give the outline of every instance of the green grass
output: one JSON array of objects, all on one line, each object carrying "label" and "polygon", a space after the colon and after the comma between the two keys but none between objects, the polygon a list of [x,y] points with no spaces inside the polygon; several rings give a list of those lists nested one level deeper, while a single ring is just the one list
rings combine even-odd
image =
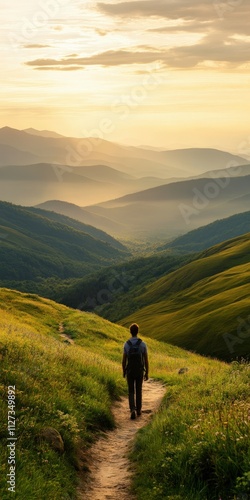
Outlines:
[{"label": "green grass", "polygon": [[150,285],[140,294],[135,299],[135,312],[121,321],[122,325],[128,325],[132,320],[138,322],[146,335],[162,340],[199,353],[230,361],[230,360],[249,356],[250,348],[249,298],[250,292],[250,246],[249,235],[245,235],[216,246],[201,254],[200,258],[171,273]]},{"label": "green grass", "polygon": [[[76,477],[75,468],[79,468],[80,449],[85,447],[92,439],[93,433],[103,429],[112,428],[114,424],[111,409],[112,400],[124,391],[117,365],[97,351],[68,346],[60,339],[57,330],[60,319],[69,320],[67,310],[54,310],[52,305],[30,299],[24,300],[17,296],[12,305],[18,313],[19,319],[13,321],[13,313],[1,311],[1,322],[0,349],[2,354],[1,365],[1,400],[0,411],[2,426],[0,446],[1,448],[2,468],[6,469],[6,444],[5,439],[7,435],[7,387],[15,384],[16,388],[17,464],[17,491],[16,498],[24,499],[59,498],[73,498],[76,485]],[[46,444],[39,441],[39,434],[44,427],[53,427],[61,434],[65,447],[65,453],[60,456]],[[6,494],[6,474],[2,474],[0,482],[1,499],[9,498]]]},{"label": "green grass", "polygon": [[[85,465],[84,454],[87,448],[99,432],[115,427],[111,410],[114,401],[126,392],[126,385],[121,373],[122,346],[128,335],[128,331],[90,313],[81,313],[37,296],[1,289],[0,294],[0,311],[1,315],[0,336],[0,390],[1,394],[0,407],[1,435],[0,444],[0,494],[1,500],[7,500],[9,496],[6,490],[7,458],[7,388],[16,385],[16,434],[18,438],[16,449],[17,485],[16,499],[24,500],[47,498],[59,499],[74,498],[77,484],[77,470]],[[61,434],[65,447],[65,451],[61,456],[46,443],[39,440],[40,432],[47,427],[53,427]],[[67,344],[58,332],[60,323],[64,328],[64,333],[74,339],[74,345]],[[151,341],[151,348],[160,351],[158,343]],[[177,354],[182,360],[183,351],[175,350]],[[165,352],[172,353],[172,348],[165,347]],[[161,372],[161,363],[159,363],[158,376]],[[151,368],[157,374],[157,366]]]},{"label": "green grass", "polygon": [[[121,373],[121,360],[123,343],[128,337],[128,331],[93,314],[76,311],[37,296],[0,289],[0,361],[1,365],[0,376],[0,499],[7,500],[11,497],[7,490],[8,455],[7,450],[7,387],[16,385],[16,500],[63,499],[75,500],[79,470],[84,471],[86,467],[86,450],[96,437],[105,430],[113,428],[112,405],[121,395],[126,394],[126,385]],[[250,468],[249,445],[249,430],[245,422],[248,414],[250,402],[249,387],[249,366],[235,364],[231,365],[198,356],[178,348],[148,338],[150,375],[166,383],[166,396],[160,412],[139,435],[134,447],[133,458],[136,470],[134,487],[139,500],[161,498],[192,500],[214,499],[213,492],[226,492],[221,500],[230,500],[235,491],[248,493],[249,484],[247,475]],[[64,451],[61,455],[51,445],[40,438],[42,430],[50,426],[60,433],[64,443]],[[71,346],[60,336],[59,325],[63,325],[64,332],[75,341]],[[188,371],[183,375],[178,374],[179,368],[187,367]],[[209,462],[207,473],[203,475],[203,470]]]},{"label": "green grass", "polygon": [[250,365],[235,362],[230,366],[220,365],[201,361],[200,365],[181,376],[178,382],[171,373],[165,376],[167,392],[160,412],[148,427],[140,431],[132,455],[136,470],[134,482],[138,500],[156,499],[167,500],[219,500],[248,499],[250,494],[250,392],[249,388],[250,376]]},{"label": "green grass", "polygon": [[[104,232],[92,231],[92,234],[88,234],[88,226],[75,223],[69,219],[58,216],[62,223],[45,216],[47,212],[39,211],[35,213],[26,208],[5,202],[0,202],[0,234],[1,238],[0,253],[1,264],[0,273],[0,282],[3,287],[13,281],[18,282],[28,280],[34,282],[39,278],[44,279],[54,277],[65,279],[85,276],[112,263],[120,262],[128,257],[129,251],[107,235],[107,241],[103,241]],[[111,246],[113,241],[115,246]]]},{"label": "green grass", "polygon": [[103,269],[84,279],[72,280],[72,285],[68,284],[64,291],[58,287],[58,297],[59,301],[71,307],[79,307],[80,304],[83,310],[96,312],[99,315],[113,322],[116,322],[130,312],[133,312],[134,298],[141,293],[143,287],[182,265],[187,258],[173,255],[168,251],[163,253],[131,258],[126,262]]},{"label": "green grass", "polygon": [[195,252],[201,251],[205,249],[232,238],[248,233],[250,228],[250,213],[248,210],[247,212],[239,213],[223,219],[217,220],[207,225],[200,227],[185,234],[177,238],[171,242],[163,245],[159,248],[160,250],[169,249],[173,249],[182,253]]}]

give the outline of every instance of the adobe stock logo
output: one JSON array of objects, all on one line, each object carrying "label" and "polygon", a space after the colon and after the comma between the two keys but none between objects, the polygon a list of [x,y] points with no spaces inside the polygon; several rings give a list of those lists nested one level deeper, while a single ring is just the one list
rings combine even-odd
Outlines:
[{"label": "adobe stock logo", "polygon": [[224,20],[227,15],[232,12],[238,7],[239,7],[243,4],[244,0],[229,0],[225,1],[219,0],[215,0],[214,3],[214,7],[218,17],[220,20]]},{"label": "adobe stock logo", "polygon": [[223,334],[223,338],[227,346],[230,353],[233,354],[235,351],[235,345],[240,344],[244,344],[245,340],[250,338],[250,315],[249,315],[246,320],[240,317],[237,318],[238,325],[237,328],[237,335],[234,335],[230,333],[227,333]]},{"label": "adobe stock logo", "polygon": [[56,19],[60,12],[62,7],[70,3],[70,0],[47,0],[44,2],[40,2],[38,10],[29,18],[25,17],[21,18],[18,31],[19,35],[15,32],[10,32],[8,36],[9,41],[12,46],[15,50],[19,49],[20,45],[29,41],[35,36],[38,30],[44,28],[47,24],[50,19]]},{"label": "adobe stock logo", "polygon": [[236,162],[232,161],[227,164],[227,168],[224,173],[213,171],[215,172],[210,172],[209,177],[211,177],[211,181],[205,183],[202,190],[197,188],[196,187],[192,189],[193,196],[191,205],[183,203],[179,204],[179,210],[181,214],[187,225],[190,225],[191,221],[190,222],[191,217],[196,216],[200,214],[202,210],[206,209],[209,205],[211,201],[219,197],[222,191],[228,187],[232,178],[240,175],[241,171],[240,165]]},{"label": "adobe stock logo", "polygon": [[107,115],[101,118],[94,129],[83,129],[82,132],[83,139],[79,140],[75,147],[67,146],[66,165],[77,166],[82,164],[83,160],[90,156],[98,147],[102,140],[108,140],[109,136],[119,129],[120,124],[121,124],[127,120],[132,112],[142,106],[149,97],[150,93],[156,90],[160,85],[164,83],[164,78],[158,73],[161,69],[161,65],[157,62],[146,72],[139,84],[134,86],[127,95],[122,95],[111,103],[111,105]]},{"label": "adobe stock logo", "polygon": [[77,309],[82,310],[93,310],[98,306],[102,306],[105,304],[110,304],[115,298],[115,297],[121,293],[129,290],[131,282],[136,278],[128,274],[125,269],[118,273],[114,270],[111,271],[108,279],[106,283],[94,294],[83,297],[82,302],[78,305]]},{"label": "adobe stock logo", "polygon": [[[203,189],[193,188],[192,191],[193,196],[191,204],[180,203],[178,207],[181,214],[187,225],[191,223],[190,219],[194,216],[199,216],[202,210],[207,209],[212,200],[218,199],[220,195],[230,184],[232,179],[241,175],[242,171],[243,163],[239,163],[239,161],[233,159],[225,164],[225,168],[224,168],[207,173],[211,180],[212,181],[208,181],[204,184]],[[238,155],[247,161],[250,161],[250,136],[248,136],[237,146],[237,155]]]}]

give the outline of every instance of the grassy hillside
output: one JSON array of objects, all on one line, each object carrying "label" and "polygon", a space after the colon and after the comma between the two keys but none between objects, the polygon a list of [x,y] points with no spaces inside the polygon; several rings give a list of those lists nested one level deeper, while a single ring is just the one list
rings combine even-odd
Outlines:
[{"label": "grassy hillside", "polygon": [[[35,280],[9,281],[3,282],[3,286],[25,292],[34,293],[71,307],[86,311],[94,312],[101,316],[114,322],[118,321],[133,310],[134,306],[134,297],[138,295],[146,284],[150,283],[169,272],[177,268],[187,261],[186,256],[176,256],[166,252],[160,254],[135,258],[134,257],[119,264],[115,264],[98,270],[83,278],[75,278],[61,279],[56,277],[46,278],[39,278]],[[191,256],[187,257],[190,261]]]},{"label": "grassy hillside", "polygon": [[51,200],[44,203],[37,205],[37,208],[48,211],[52,211],[56,213],[61,214],[77,221],[79,221],[87,225],[90,225],[108,232],[108,233],[113,234],[119,233],[122,234],[125,224],[116,223],[111,219],[104,216],[99,216],[84,209],[72,203],[69,203],[57,200]]},{"label": "grassy hillside", "polygon": [[[1,463],[0,494],[1,500],[6,500],[10,498],[6,488],[7,461],[6,457],[7,419],[7,387],[16,386],[16,435],[18,439],[16,447],[16,499],[39,500],[46,497],[54,500],[75,498],[75,492],[77,476],[76,470],[85,466],[84,452],[93,435],[104,429],[111,428],[114,424],[110,409],[113,400],[125,391],[117,362],[120,357],[120,350],[126,334],[121,328],[94,317],[81,314],[38,297],[2,289],[0,295],[1,324],[0,329],[1,372],[0,377],[1,402],[0,407],[1,431],[0,447]],[[56,429],[60,434],[64,443],[64,452],[59,452],[56,446],[42,439],[43,431],[49,427]],[[60,335],[59,324],[64,324],[64,332],[74,338],[75,344],[70,346]]]},{"label": "grassy hillside", "polygon": [[[11,494],[7,490],[7,474],[9,470],[7,445],[7,396],[10,385],[15,387],[16,448],[15,453],[16,490],[15,499],[39,500],[43,498],[75,500],[79,471],[86,471],[86,449],[99,432],[114,426],[111,410],[114,400],[126,392],[125,383],[121,376],[121,356],[123,343],[128,337],[127,330],[88,313],[81,313],[36,296],[0,289],[0,365],[0,420],[1,424],[0,439],[0,500],[8,500]],[[216,500],[220,497],[230,500],[235,492],[249,494],[249,427],[244,423],[250,406],[249,381],[249,367],[236,364],[231,366],[217,361],[209,360],[163,343],[148,339],[151,374],[166,383],[166,396],[158,416],[140,433],[134,448],[135,486],[138,500],[153,499]],[[49,439],[48,428],[58,432],[57,440]],[[183,366],[187,371],[182,375],[177,374]],[[69,335],[72,343],[60,335]]]},{"label": "grassy hillside", "polygon": [[54,299],[70,307],[79,308],[86,311],[93,311],[103,317],[107,318],[111,321],[116,322],[134,309],[134,298],[138,296],[142,291],[143,287],[179,267],[188,259],[184,256],[177,256],[167,252],[158,254],[133,258],[124,263],[115,265],[99,271],[91,276],[65,283],[65,288],[59,285],[58,290],[54,297]]},{"label": "grassy hillside", "polygon": [[199,258],[148,286],[142,294],[135,298],[133,315],[128,317],[120,322],[124,325],[128,325],[132,318],[143,326],[144,332],[148,335],[203,354],[217,357],[228,360],[238,357],[248,357],[250,350],[249,296],[250,292],[250,243],[249,234],[242,236],[220,244],[202,253]]},{"label": "grassy hillside", "polygon": [[171,367],[167,365],[165,378],[167,386],[166,396],[159,414],[152,422],[149,427],[140,431],[132,455],[135,470],[134,483],[138,500],[247,500],[250,495],[250,432],[249,420],[250,414],[250,368],[248,364],[235,362],[229,367],[210,365],[205,360],[200,362],[200,366],[174,378]]},{"label": "grassy hillside", "polygon": [[117,248],[121,250],[127,251],[127,249],[124,245],[114,238],[107,233],[91,225],[83,223],[81,221],[59,213],[56,213],[56,211],[51,211],[34,207],[26,207],[25,209],[32,213],[36,214],[51,220],[70,227],[77,230],[85,233],[91,236],[96,239],[109,243],[112,247]]},{"label": "grassy hillside", "polygon": [[160,247],[159,248],[160,251],[170,249],[184,253],[201,251],[219,243],[244,234],[250,232],[250,211],[234,215],[221,220],[218,220],[210,224],[189,232],[175,239],[174,241]]},{"label": "grassy hillside", "polygon": [[0,253],[1,264],[0,275],[1,282],[6,281],[33,280],[39,277],[44,278],[53,276],[63,278],[82,276],[87,274],[95,269],[123,259],[129,254],[122,249],[115,248],[108,243],[95,238],[84,232],[61,223],[55,222],[39,215],[34,214],[22,207],[0,202],[0,234],[1,238]]}]

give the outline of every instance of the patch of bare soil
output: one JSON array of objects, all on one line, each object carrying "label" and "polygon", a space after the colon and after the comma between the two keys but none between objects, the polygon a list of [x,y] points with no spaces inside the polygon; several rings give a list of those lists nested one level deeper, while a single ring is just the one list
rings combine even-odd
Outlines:
[{"label": "patch of bare soil", "polygon": [[117,427],[114,431],[108,432],[95,443],[90,450],[88,467],[90,471],[87,478],[82,478],[78,491],[78,500],[135,500],[130,491],[133,472],[128,457],[129,452],[136,434],[139,429],[146,425],[153,414],[159,406],[165,393],[165,388],[161,383],[151,380],[143,383],[143,403],[142,414],[134,420],[130,420],[130,414],[128,404],[128,398],[124,398],[119,402],[115,404],[113,411]]},{"label": "patch of bare soil", "polygon": [[63,338],[66,343],[70,344],[74,344],[74,341],[69,335],[65,334],[63,323],[60,323],[59,326],[58,330],[60,334],[60,337]]}]

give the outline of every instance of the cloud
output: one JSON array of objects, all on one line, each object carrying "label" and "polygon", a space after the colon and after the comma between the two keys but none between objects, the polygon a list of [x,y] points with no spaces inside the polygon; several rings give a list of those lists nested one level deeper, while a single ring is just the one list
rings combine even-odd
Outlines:
[{"label": "cloud", "polygon": [[163,67],[178,69],[205,67],[210,63],[214,67],[229,69],[239,67],[244,64],[249,62],[250,46],[250,41],[229,37],[225,38],[219,34],[216,35],[212,34],[203,37],[201,41],[195,44],[169,48],[169,47],[159,49],[147,46],[140,46],[130,49],[111,50],[96,54],[89,57],[67,57],[60,59],[37,59],[26,62],[26,65],[39,69],[54,69],[63,70],[83,69],[87,66],[91,66],[95,65],[107,67],[126,65],[142,65],[160,62]]},{"label": "cloud", "polygon": [[[202,67],[223,68],[234,68],[249,63],[250,45],[249,41],[250,31],[249,25],[250,5],[246,0],[137,0],[131,0],[114,3],[98,2],[98,9],[105,14],[114,17],[128,18],[134,21],[138,18],[154,18],[154,25],[147,29],[147,33],[152,33],[174,35],[183,33],[187,34],[185,45],[180,41],[176,47],[176,38],[172,47],[170,37],[168,46],[162,53],[160,59],[156,53],[158,59],[166,66],[172,68],[198,68]],[[187,38],[189,34],[203,35],[202,39],[194,41]],[[236,40],[237,36],[241,36],[241,40]],[[160,23],[157,27],[157,17]],[[161,24],[164,19],[164,25]]]},{"label": "cloud", "polygon": [[206,63],[214,63],[214,67],[218,67],[227,69],[240,67],[244,64],[249,62],[250,42],[240,40],[236,40],[230,37],[225,39],[219,35],[216,36],[212,35],[205,37],[200,43],[190,46],[183,46],[170,49],[168,62],[175,68],[194,68],[198,66],[206,65]]},{"label": "cloud", "polygon": [[207,20],[211,18],[211,11],[213,11],[211,0],[202,1],[196,0],[188,2],[185,0],[174,0],[176,1],[168,0],[138,0],[125,2],[127,1],[111,4],[100,2],[96,3],[99,9],[106,14],[114,16],[127,16],[125,17],[138,16],[142,17],[155,16],[170,19],[184,19],[189,20],[200,19]]},{"label": "cloud", "polygon": [[[142,17],[148,18],[150,16],[172,21],[177,21],[181,24],[184,31],[190,31],[190,27],[198,33],[201,29],[200,23],[205,23],[209,27],[212,22],[216,31],[249,35],[250,33],[249,26],[250,6],[247,0],[172,0],[136,0],[134,1],[125,1],[113,4],[102,2],[97,3],[98,9],[106,15],[118,17],[127,17],[131,18]],[[175,30],[170,27],[171,32]]]},{"label": "cloud", "polygon": [[81,70],[84,68],[81,66],[72,66],[74,65],[66,67],[64,66],[52,66],[54,67],[48,66],[41,66],[36,68],[37,70],[52,71],[74,71]]},{"label": "cloud", "polygon": [[155,28],[151,28],[146,31],[151,32],[153,32],[165,34],[182,33],[187,33],[185,32],[194,33],[203,33],[210,32],[212,28],[212,22],[210,21],[203,21],[198,24],[193,21],[186,21],[184,22],[178,22],[178,24],[172,25],[168,25]]},{"label": "cloud", "polygon": [[56,31],[63,31],[63,29],[64,29],[62,25],[55,25],[57,26],[53,26],[52,29]]},{"label": "cloud", "polygon": [[109,32],[105,30],[103,30],[96,28],[95,30],[98,35],[102,36],[106,36]]},{"label": "cloud", "polygon": [[146,51],[139,47],[136,51],[122,50],[111,50],[88,57],[80,57],[76,58],[68,57],[59,60],[53,59],[38,59],[26,62],[26,65],[38,68],[47,67],[54,67],[59,66],[63,69],[73,64],[76,64],[83,67],[97,65],[106,67],[111,66],[117,66],[131,64],[148,64],[162,58],[162,50],[153,49],[150,51]]},{"label": "cloud", "polygon": [[45,48],[49,48],[51,47],[50,45],[34,44],[27,44],[22,46],[24,47],[22,48],[35,49]]}]

